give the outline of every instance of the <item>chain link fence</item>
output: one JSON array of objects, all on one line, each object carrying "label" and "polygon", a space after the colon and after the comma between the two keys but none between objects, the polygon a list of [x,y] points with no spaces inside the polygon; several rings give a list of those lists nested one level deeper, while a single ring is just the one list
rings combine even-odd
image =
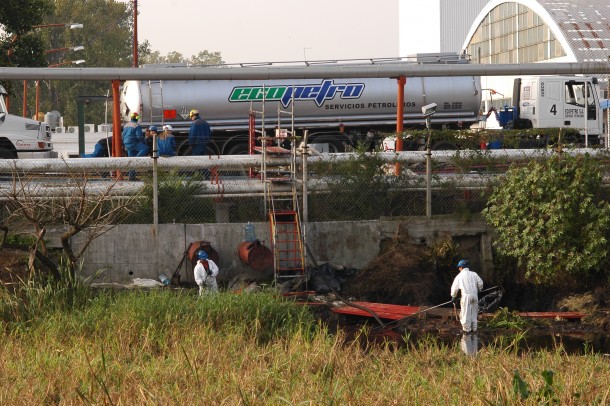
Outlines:
[{"label": "chain link fence", "polygon": [[[284,205],[292,205],[291,195],[296,191],[299,210],[308,222],[370,220],[414,216],[426,216],[426,190],[431,189],[431,214],[468,216],[482,212],[493,189],[499,185],[502,175],[512,165],[524,165],[533,160],[550,156],[551,150],[505,150],[501,151],[433,151],[430,162],[431,172],[429,185],[425,151],[398,154],[386,153],[325,154],[307,159],[307,169],[304,175],[302,158],[295,159],[295,170],[290,170],[290,158],[269,156],[266,174],[261,171],[261,156],[180,157],[160,158],[155,166],[153,158],[101,158],[60,160],[52,165],[40,165],[22,160],[10,165],[8,161],[0,162],[0,198],[5,202],[20,196],[34,201],[76,199],[86,196],[103,196],[107,200],[130,199],[128,213],[119,220],[127,224],[153,224],[156,215],[159,224],[170,223],[198,224],[203,223],[237,223],[266,221],[271,204],[264,190],[272,183],[274,194],[279,191]],[[137,181],[129,181],[127,174],[131,170],[137,171]],[[600,159],[610,161],[605,150],[597,149]],[[276,195],[275,207],[282,207]],[[264,183],[263,178],[276,180]]]}]

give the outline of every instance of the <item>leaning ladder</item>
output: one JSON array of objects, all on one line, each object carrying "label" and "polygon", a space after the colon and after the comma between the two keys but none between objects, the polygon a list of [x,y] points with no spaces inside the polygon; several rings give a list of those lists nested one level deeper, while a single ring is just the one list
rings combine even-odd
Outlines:
[{"label": "leaning ladder", "polygon": [[[304,243],[301,228],[300,214],[298,198],[296,172],[296,147],[294,133],[294,99],[291,111],[284,111],[278,104],[278,117],[277,128],[274,136],[268,138],[264,131],[264,107],[265,101],[263,98],[263,107],[260,113],[262,117],[262,128],[261,145],[253,148],[262,154],[261,169],[261,180],[264,184],[265,204],[265,210],[268,212],[274,260],[274,278],[277,283],[280,279],[295,278],[303,278],[306,274]],[[288,155],[289,153],[291,157],[289,170],[271,171],[266,163],[275,157]],[[290,115],[290,129],[282,129],[282,115]],[[281,142],[291,139],[291,150],[282,147]]]},{"label": "leaning ladder", "polygon": [[160,80],[156,81],[152,81],[148,80],[148,93],[150,110],[149,113],[149,121],[151,125],[155,123],[164,123],[164,117],[163,113],[164,109],[163,92],[163,81]]}]

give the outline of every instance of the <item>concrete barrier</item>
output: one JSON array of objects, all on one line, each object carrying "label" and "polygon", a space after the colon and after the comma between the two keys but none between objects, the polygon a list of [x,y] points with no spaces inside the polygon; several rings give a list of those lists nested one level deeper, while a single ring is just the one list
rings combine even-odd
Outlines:
[{"label": "concrete barrier", "polygon": [[[270,275],[252,270],[239,259],[238,247],[244,240],[244,224],[238,223],[211,224],[161,224],[155,234],[152,225],[119,225],[94,240],[87,249],[83,258],[82,275],[88,278],[101,271],[97,280],[101,282],[127,283],[136,278],[157,279],[161,272],[170,277],[178,267],[185,252],[192,241],[206,240],[219,253],[220,281],[228,281],[238,275],[256,280]],[[369,262],[378,255],[382,240],[395,236],[397,232],[407,233],[415,242],[430,243],[440,236],[449,235],[462,240],[459,247],[477,253],[478,258],[470,258],[475,268],[485,275],[491,264],[491,230],[481,218],[476,217],[468,221],[450,218],[431,219],[411,218],[397,220],[353,221],[310,223],[305,226],[306,241],[318,263],[329,262],[338,265],[359,269],[366,267]],[[271,249],[269,223],[255,223],[257,239]],[[186,258],[179,269],[182,276],[192,271],[192,266]],[[73,243],[77,249],[83,245],[83,236],[77,235]]]}]

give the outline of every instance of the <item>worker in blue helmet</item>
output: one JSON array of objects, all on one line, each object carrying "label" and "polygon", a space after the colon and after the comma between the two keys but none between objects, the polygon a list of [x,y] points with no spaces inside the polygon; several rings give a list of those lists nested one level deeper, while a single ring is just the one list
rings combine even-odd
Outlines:
[{"label": "worker in blue helmet", "polygon": [[460,322],[465,333],[473,333],[477,331],[478,301],[478,294],[483,288],[483,282],[479,275],[469,269],[469,260],[463,259],[458,262],[457,266],[459,270],[459,274],[455,278],[452,284],[450,292],[452,298],[452,302],[456,304],[458,294],[461,290],[460,311]]},{"label": "worker in blue helmet", "polygon": [[200,250],[196,253],[198,259],[194,269],[194,275],[195,281],[199,287],[199,294],[200,296],[206,293],[215,293],[219,290],[216,278],[219,272],[219,269],[215,262],[208,258],[208,253],[204,250]]},{"label": "worker in blue helmet", "polygon": [[[140,157],[147,156],[149,149],[149,147],[146,141],[146,137],[141,127],[138,122],[140,118],[139,113],[135,112],[130,115],[130,122],[124,125],[122,134],[122,138],[128,157]],[[129,180],[136,180],[136,171],[132,170],[129,173]]]}]

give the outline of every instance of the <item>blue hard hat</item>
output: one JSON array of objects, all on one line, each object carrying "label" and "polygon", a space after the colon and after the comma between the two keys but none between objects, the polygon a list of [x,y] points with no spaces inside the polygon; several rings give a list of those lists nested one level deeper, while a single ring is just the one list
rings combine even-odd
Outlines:
[{"label": "blue hard hat", "polygon": [[197,255],[198,259],[203,260],[208,259],[208,255],[206,251],[202,250],[201,250],[197,252]]},{"label": "blue hard hat", "polygon": [[150,131],[154,131],[156,132],[158,131],[157,127],[153,125],[154,126],[150,126],[148,130]]},{"label": "blue hard hat", "polygon": [[463,259],[459,261],[457,265],[458,268],[463,267],[467,267],[469,265],[469,261],[465,259]]}]

